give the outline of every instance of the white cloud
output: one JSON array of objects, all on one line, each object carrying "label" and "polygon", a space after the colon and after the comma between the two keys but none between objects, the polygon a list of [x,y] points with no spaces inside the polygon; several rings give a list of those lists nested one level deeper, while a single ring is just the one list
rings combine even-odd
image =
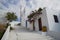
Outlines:
[{"label": "white cloud", "polygon": [[0,3],[0,8],[5,9],[7,9],[5,6]]},{"label": "white cloud", "polygon": [[[60,8],[60,1],[58,0],[41,0],[40,3],[37,4],[44,7],[55,9],[60,9],[59,6]],[[41,4],[42,5],[40,5],[40,4]]]},{"label": "white cloud", "polygon": [[[27,14],[28,12],[27,16],[31,10],[34,10],[40,8],[38,7],[43,7],[41,8],[45,7],[50,8],[56,10],[60,10],[60,0],[31,0],[29,1],[31,6],[33,6],[31,8],[26,5],[26,0],[20,0],[16,5],[10,4],[9,3],[9,8],[4,7],[1,3],[0,6],[1,7],[2,7],[6,9],[7,11],[11,11],[16,12],[19,17],[20,15],[20,8],[22,5],[22,9],[23,11],[25,7],[26,11]],[[2,0],[2,1],[0,0],[0,2],[3,2],[4,1],[5,2],[9,0]],[[12,3],[14,2],[12,1],[11,1]]]}]

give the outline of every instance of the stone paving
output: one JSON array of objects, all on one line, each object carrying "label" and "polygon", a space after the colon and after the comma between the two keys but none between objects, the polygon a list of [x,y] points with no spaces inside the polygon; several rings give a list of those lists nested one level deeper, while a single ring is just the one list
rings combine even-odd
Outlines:
[{"label": "stone paving", "polygon": [[16,28],[16,29],[11,31],[9,37],[9,39],[7,40],[55,40],[55,39],[49,36],[45,36],[40,34],[41,33],[33,32],[26,30],[26,28]]}]

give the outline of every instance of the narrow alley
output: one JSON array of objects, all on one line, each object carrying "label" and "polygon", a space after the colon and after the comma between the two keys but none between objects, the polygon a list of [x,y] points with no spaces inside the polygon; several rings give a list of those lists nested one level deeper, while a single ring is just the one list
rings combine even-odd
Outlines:
[{"label": "narrow alley", "polygon": [[44,36],[37,32],[32,31],[32,32],[27,30],[26,28],[19,26],[21,27],[18,27],[14,30],[11,31],[9,37],[9,39],[7,40],[56,40],[48,36]]}]

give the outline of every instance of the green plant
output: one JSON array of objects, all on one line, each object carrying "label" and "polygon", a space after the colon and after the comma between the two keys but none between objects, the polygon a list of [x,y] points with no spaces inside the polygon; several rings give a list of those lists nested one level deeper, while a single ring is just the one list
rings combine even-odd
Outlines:
[{"label": "green plant", "polygon": [[7,15],[4,17],[8,18],[6,19],[11,22],[12,21],[17,19],[17,17],[14,12],[10,13],[12,12],[7,12]]},{"label": "green plant", "polygon": [[40,8],[38,10],[32,11],[32,12],[28,17],[28,18],[32,18],[33,16],[37,14],[41,14],[41,11],[44,9]]},{"label": "green plant", "polygon": [[3,36],[4,34],[5,33],[1,31],[0,34],[0,40]]},{"label": "green plant", "polygon": [[43,32],[46,32],[47,31],[47,27],[45,26],[43,26],[42,29]]},{"label": "green plant", "polygon": [[40,12],[44,9],[40,8],[39,7],[38,12]]}]

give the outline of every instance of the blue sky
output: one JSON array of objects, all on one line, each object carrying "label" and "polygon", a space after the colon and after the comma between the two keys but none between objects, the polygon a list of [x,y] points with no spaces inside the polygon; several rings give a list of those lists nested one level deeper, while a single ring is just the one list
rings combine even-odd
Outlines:
[{"label": "blue sky", "polygon": [[46,7],[59,9],[60,5],[60,0],[0,0],[0,9],[6,9],[4,10],[8,9],[14,5],[15,7],[19,6],[20,2],[21,1],[25,1],[23,2],[27,4],[23,4],[26,6],[31,8],[36,7],[36,8],[41,7]]},{"label": "blue sky", "polygon": [[[20,4],[23,5],[30,7],[31,9],[32,5],[30,4],[30,0],[21,1],[21,0],[0,0],[0,10],[7,10],[7,11],[12,11],[12,12],[15,12],[18,17],[18,20],[20,20]],[[24,3],[20,3],[20,2],[24,2]],[[24,4],[25,3],[25,4]]]},{"label": "blue sky", "polygon": [[15,12],[19,19],[20,15],[20,8],[22,4],[22,7],[27,7],[26,12],[37,9],[40,7],[44,8],[42,7],[50,8],[56,10],[60,10],[60,0],[0,0],[0,10],[11,11],[11,12]]},{"label": "blue sky", "polygon": [[[9,5],[18,5],[18,3],[22,0],[1,0],[0,2],[4,7],[9,8]],[[32,7],[31,6],[30,2],[29,4],[30,0],[25,0],[26,4],[26,6]],[[0,7],[0,9],[5,9],[1,7]]]},{"label": "blue sky", "polygon": [[[18,7],[17,5],[17,9],[15,6],[19,3],[20,0],[0,0],[0,10],[4,11],[2,10],[4,10],[15,12],[17,16],[17,12],[19,16],[19,11],[17,11],[18,9],[17,10]],[[19,17],[18,15],[18,19],[19,21]],[[13,7],[13,5],[14,5],[14,6]],[[13,11],[13,10],[14,10],[15,11]]]},{"label": "blue sky", "polygon": [[[21,0],[1,0],[0,3],[7,8],[9,8],[10,3],[11,4],[13,5],[17,5],[17,3]],[[0,6],[0,8],[1,8],[1,7]]]}]

